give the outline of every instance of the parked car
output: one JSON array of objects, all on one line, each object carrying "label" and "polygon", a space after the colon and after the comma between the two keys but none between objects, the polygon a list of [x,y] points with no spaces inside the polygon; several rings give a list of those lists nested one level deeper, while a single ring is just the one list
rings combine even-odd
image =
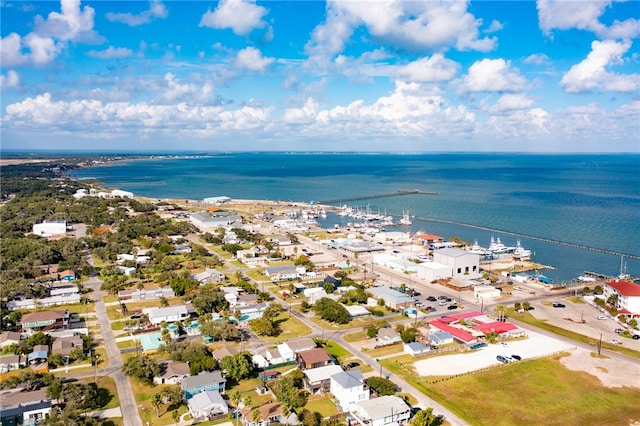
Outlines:
[{"label": "parked car", "polygon": [[448,302],[445,300],[441,300],[439,303],[440,306],[444,306],[447,305]]},{"label": "parked car", "polygon": [[516,286],[513,287],[514,290],[519,290],[517,291],[521,290],[521,287],[517,286]]},{"label": "parked car", "polygon": [[433,302],[437,301],[436,297],[432,296],[429,296],[425,299],[428,301]]},{"label": "parked car", "polygon": [[620,334],[624,333],[625,330],[621,328],[616,328],[614,331],[615,333]]},{"label": "parked car", "polygon": [[421,302],[416,302],[415,305],[417,307],[424,307],[424,304]]},{"label": "parked car", "polygon": [[429,312],[436,312],[436,308],[431,306],[426,306],[425,309],[426,310]]},{"label": "parked car", "polygon": [[487,344],[483,342],[481,343],[477,343],[470,347],[471,350],[478,350],[487,347]]},{"label": "parked car", "polygon": [[600,315],[596,317],[598,318],[596,319],[601,320],[606,320],[607,318],[606,316]]},{"label": "parked car", "polygon": [[565,308],[565,305],[561,303],[557,302],[553,302],[552,306],[555,308]]},{"label": "parked car", "polygon": [[516,359],[514,360],[520,361],[522,359],[521,356],[517,355],[511,355],[511,358]]},{"label": "parked car", "polygon": [[504,347],[505,347],[509,345],[505,342],[500,342],[500,345]]},{"label": "parked car", "polygon": [[620,342],[616,339],[613,339],[612,338],[611,343],[616,345]]},{"label": "parked car", "polygon": [[441,295],[436,298],[439,300],[446,300],[447,298],[447,296]]},{"label": "parked car", "polygon": [[350,369],[355,368],[361,365],[357,362],[349,362],[345,367],[346,369]]},{"label": "parked car", "polygon": [[451,305],[446,308],[449,310],[453,310],[458,309],[458,306],[456,305]]},{"label": "parked car", "polygon": [[640,340],[640,335],[636,334],[635,333],[632,337],[633,340]]},{"label": "parked car", "polygon": [[500,362],[505,363],[505,364],[509,362],[509,361],[505,356],[499,355],[495,358]]}]

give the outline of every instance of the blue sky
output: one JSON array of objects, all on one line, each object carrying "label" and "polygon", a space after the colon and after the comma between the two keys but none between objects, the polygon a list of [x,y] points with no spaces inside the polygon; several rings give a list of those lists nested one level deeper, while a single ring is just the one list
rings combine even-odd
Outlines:
[{"label": "blue sky", "polygon": [[640,3],[636,1],[401,1],[397,0],[341,1],[94,1],[64,0],[60,2],[36,1],[1,1],[1,149],[47,150],[194,151],[302,150],[307,151],[397,151],[640,152]]}]

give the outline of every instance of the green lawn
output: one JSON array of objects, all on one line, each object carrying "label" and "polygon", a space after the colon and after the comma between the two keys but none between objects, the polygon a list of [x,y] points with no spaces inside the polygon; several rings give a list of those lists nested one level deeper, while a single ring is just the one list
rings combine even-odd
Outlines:
[{"label": "green lawn", "polygon": [[372,357],[377,357],[384,356],[397,353],[401,353],[403,350],[403,344],[395,344],[393,345],[384,346],[373,349],[366,348],[362,349],[363,352]]},{"label": "green lawn", "polygon": [[126,341],[121,341],[116,343],[118,348],[121,349],[132,348],[136,346],[136,342],[133,340],[124,340]]},{"label": "green lawn", "polygon": [[324,346],[328,353],[338,360],[341,364],[344,359],[353,357],[354,355],[338,344],[330,340],[326,340]]},{"label": "green lawn", "polygon": [[304,408],[308,409],[311,413],[316,412],[320,413],[323,417],[327,417],[338,414],[340,411],[333,401],[327,397],[322,398],[310,399],[307,403]]},{"label": "green lawn", "polygon": [[640,406],[634,402],[640,400],[640,390],[631,388],[605,388],[597,378],[586,373],[569,370],[560,363],[560,356],[526,361],[440,381],[438,377],[421,378],[416,375],[411,364],[412,359],[409,355],[380,361],[383,366],[394,374],[401,376],[419,390],[442,404],[468,423],[475,425],[514,425],[518,424],[572,425],[627,425],[640,417]]},{"label": "green lawn", "polygon": [[360,332],[356,332],[345,334],[342,338],[347,342],[351,343],[353,342],[365,340],[367,336],[366,332],[362,331],[358,331]]},{"label": "green lawn", "polygon": [[[160,406],[160,418],[157,417],[155,408],[150,403],[151,397],[154,393],[159,392],[165,387],[170,385],[151,385],[143,383],[135,379],[131,379],[131,384],[134,395],[139,408],[139,413],[143,423],[149,422],[150,425],[157,426],[162,426],[176,423],[175,422],[172,411],[167,411],[168,405],[164,404]],[[177,414],[180,415],[187,412],[187,406],[183,403],[177,410]]]},{"label": "green lawn", "polygon": [[261,340],[269,342],[279,342],[293,338],[305,336],[311,334],[312,330],[305,324],[285,311],[280,313],[274,320],[281,330],[281,333],[277,336],[272,337],[266,336],[260,336]]}]

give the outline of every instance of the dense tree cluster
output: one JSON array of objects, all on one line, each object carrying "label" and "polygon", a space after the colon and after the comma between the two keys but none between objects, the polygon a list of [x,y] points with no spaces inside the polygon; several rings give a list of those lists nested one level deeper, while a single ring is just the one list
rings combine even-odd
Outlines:
[{"label": "dense tree cluster", "polygon": [[345,324],[349,322],[350,318],[349,312],[340,303],[328,298],[322,298],[314,304],[313,307],[314,312],[319,315],[323,319],[340,324]]},{"label": "dense tree cluster", "polygon": [[128,376],[134,377],[143,382],[152,383],[155,376],[159,375],[160,371],[160,367],[157,361],[145,354],[134,356],[126,360],[122,368],[123,373]]},{"label": "dense tree cluster", "polygon": [[398,389],[395,383],[388,379],[380,377],[373,376],[365,379],[367,386],[376,392],[381,396],[390,395],[394,395]]},{"label": "dense tree cluster", "polygon": [[176,343],[172,342],[160,347],[159,352],[168,353],[171,359],[178,362],[185,362],[189,364],[190,374],[195,375],[203,371],[214,371],[219,369],[218,363],[207,346],[199,342],[189,341]]},{"label": "dense tree cluster", "polygon": [[238,380],[247,379],[253,374],[254,370],[251,353],[247,351],[241,351],[229,356],[223,357],[220,361],[220,367],[223,371],[226,377],[228,377],[238,381]]}]

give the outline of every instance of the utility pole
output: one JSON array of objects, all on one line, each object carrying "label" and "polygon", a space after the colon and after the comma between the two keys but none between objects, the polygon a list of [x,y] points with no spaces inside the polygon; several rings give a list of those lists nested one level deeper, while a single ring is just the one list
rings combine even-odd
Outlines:
[{"label": "utility pole", "polygon": [[598,355],[599,357],[601,353],[602,341],[602,333],[600,333],[600,339],[598,345]]}]

